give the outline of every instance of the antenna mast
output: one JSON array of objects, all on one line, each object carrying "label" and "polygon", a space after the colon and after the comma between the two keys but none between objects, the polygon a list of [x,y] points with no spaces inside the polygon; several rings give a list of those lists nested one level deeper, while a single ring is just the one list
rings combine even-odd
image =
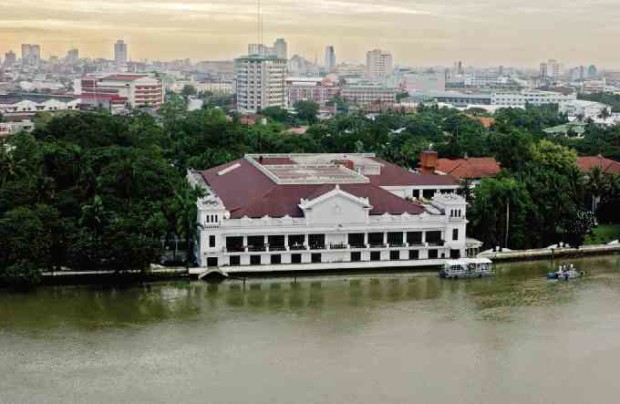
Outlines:
[{"label": "antenna mast", "polygon": [[262,44],[263,42],[263,23],[261,5],[261,0],[257,0],[258,5],[257,12],[258,33],[258,44]]}]

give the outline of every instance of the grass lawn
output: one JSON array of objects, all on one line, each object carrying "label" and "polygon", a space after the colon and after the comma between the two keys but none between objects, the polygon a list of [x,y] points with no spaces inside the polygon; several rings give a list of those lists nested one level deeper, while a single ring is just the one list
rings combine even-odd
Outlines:
[{"label": "grass lawn", "polygon": [[593,235],[587,237],[585,241],[585,245],[600,244],[605,244],[611,241],[616,240],[620,240],[620,225],[612,224],[601,224],[593,229]]}]

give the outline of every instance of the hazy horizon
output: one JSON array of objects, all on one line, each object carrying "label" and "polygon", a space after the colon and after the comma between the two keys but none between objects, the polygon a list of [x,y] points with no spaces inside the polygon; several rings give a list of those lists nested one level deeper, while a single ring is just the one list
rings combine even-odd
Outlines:
[{"label": "hazy horizon", "polygon": [[[466,65],[512,65],[535,67],[542,61],[554,58],[568,65],[587,65],[592,63],[611,68],[620,65],[613,52],[605,51],[605,47],[612,49],[612,39],[620,33],[620,8],[614,0],[579,0],[559,5],[549,0],[465,0],[455,5],[449,0],[316,0],[310,3],[301,3],[290,0],[262,0],[264,28],[264,42],[269,43],[281,36],[289,43],[289,55],[300,54],[311,60],[323,61],[324,47],[329,44],[335,46],[338,61],[363,61],[367,50],[381,48],[393,52],[395,64],[408,65],[449,65],[460,59]],[[142,0],[131,2],[116,0],[55,0],[48,2],[24,0],[18,3],[0,0],[0,52],[11,50],[21,55],[21,43],[37,43],[41,45],[43,57],[64,56],[69,48],[79,48],[81,57],[112,57],[114,41],[122,38],[128,43],[131,60],[167,60],[189,58],[195,61],[231,59],[246,52],[248,43],[257,42],[257,0],[222,1],[186,0],[177,3],[171,0]]]}]

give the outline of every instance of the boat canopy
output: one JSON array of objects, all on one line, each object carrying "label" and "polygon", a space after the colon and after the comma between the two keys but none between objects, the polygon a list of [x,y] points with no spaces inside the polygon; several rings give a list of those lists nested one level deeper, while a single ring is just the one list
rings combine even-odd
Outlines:
[{"label": "boat canopy", "polygon": [[451,260],[447,260],[446,259],[445,264],[449,266],[456,266],[474,264],[478,265],[485,264],[492,264],[491,260],[487,258],[462,258],[464,259]]}]

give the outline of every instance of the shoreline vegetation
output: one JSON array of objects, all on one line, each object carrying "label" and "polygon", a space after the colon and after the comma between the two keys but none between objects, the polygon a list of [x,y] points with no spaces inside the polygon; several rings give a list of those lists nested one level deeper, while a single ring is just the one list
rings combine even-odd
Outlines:
[{"label": "shoreline vegetation", "polygon": [[[596,170],[584,177],[576,165],[576,155],[601,155],[620,161],[620,127],[603,128],[588,124],[583,139],[550,138],[542,129],[567,122],[554,106],[498,110],[492,117],[495,123],[488,129],[477,119],[484,113],[421,105],[415,113],[387,112],[370,116],[357,113],[343,113],[324,121],[317,120],[315,104],[299,103],[296,115],[276,107],[262,111],[268,122],[251,125],[234,113],[227,113],[228,101],[188,113],[186,98],[172,95],[155,116],[138,110],[127,116],[114,116],[104,112],[71,112],[54,115],[37,114],[35,132],[15,134],[0,142],[0,282],[18,287],[42,282],[42,272],[70,268],[75,271],[138,271],[148,275],[151,264],[172,261],[188,266],[193,265],[197,192],[184,179],[188,168],[203,169],[236,159],[247,153],[373,152],[382,158],[408,168],[417,168],[419,152],[432,146],[442,157],[493,156],[502,164],[502,171],[497,177],[484,180],[473,190],[464,182],[461,192],[468,200],[469,236],[482,240],[487,248],[504,245],[512,249],[531,249],[564,242],[574,246],[582,245],[596,222],[608,224],[620,223],[620,179]],[[599,201],[596,216],[586,208],[594,197]],[[289,129],[302,125],[309,128],[303,136]]]}]

